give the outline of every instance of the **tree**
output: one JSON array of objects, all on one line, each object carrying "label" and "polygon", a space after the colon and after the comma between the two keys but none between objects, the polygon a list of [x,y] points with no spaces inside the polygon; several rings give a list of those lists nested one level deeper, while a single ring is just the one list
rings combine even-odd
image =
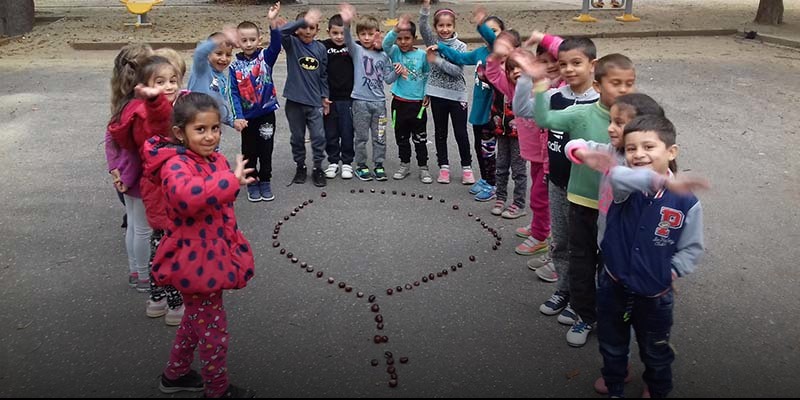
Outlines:
[{"label": "tree", "polygon": [[755,22],[759,24],[778,25],[783,23],[783,15],[784,11],[783,0],[760,0],[756,17]]},{"label": "tree", "polygon": [[14,36],[23,34],[29,32],[33,29],[34,19],[34,0],[4,0],[0,2],[0,35]]}]

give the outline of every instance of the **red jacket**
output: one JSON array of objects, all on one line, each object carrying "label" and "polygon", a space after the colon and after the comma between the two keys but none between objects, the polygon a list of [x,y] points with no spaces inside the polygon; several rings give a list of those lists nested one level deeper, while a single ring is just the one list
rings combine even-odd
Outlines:
[{"label": "red jacket", "polygon": [[169,132],[171,124],[172,106],[163,94],[152,100],[132,99],[124,108],[118,120],[111,122],[108,126],[108,130],[115,143],[125,149],[141,149],[145,140],[155,135],[169,136]]},{"label": "red jacket", "polygon": [[234,175],[225,157],[219,153],[214,153],[206,159],[181,146],[151,137],[145,144],[142,151],[146,176],[158,176],[163,195],[169,225],[155,255],[152,270],[156,283],[160,285],[172,285],[184,293],[211,293],[226,289],[236,289],[244,287],[254,274],[254,258],[249,242],[238,229],[233,205],[240,188],[238,179]]}]

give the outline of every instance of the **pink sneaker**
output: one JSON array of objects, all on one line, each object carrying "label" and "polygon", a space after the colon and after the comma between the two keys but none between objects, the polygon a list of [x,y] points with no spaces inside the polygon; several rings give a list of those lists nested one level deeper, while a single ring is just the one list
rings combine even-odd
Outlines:
[{"label": "pink sneaker", "polygon": [[525,226],[516,229],[516,236],[522,238],[527,239],[531,234],[530,228],[529,226]]},{"label": "pink sneaker", "polygon": [[449,168],[441,168],[438,175],[437,182],[443,184],[449,184],[450,182],[450,172]]},{"label": "pink sneaker", "polygon": [[649,387],[646,385],[645,384],[641,397],[644,398],[651,398],[651,395],[649,391]]},{"label": "pink sneaker", "polygon": [[470,168],[464,168],[462,172],[462,184],[467,185],[471,185],[475,183],[475,178],[473,172]]},{"label": "pink sneaker", "polygon": [[[599,394],[603,394],[604,395],[608,394],[608,389],[606,385],[603,377],[601,376],[595,381],[594,386],[595,391]],[[633,379],[631,372],[631,366],[629,363],[628,369],[628,373],[623,383],[630,383]],[[649,397],[649,392],[645,385],[645,391]]]}]

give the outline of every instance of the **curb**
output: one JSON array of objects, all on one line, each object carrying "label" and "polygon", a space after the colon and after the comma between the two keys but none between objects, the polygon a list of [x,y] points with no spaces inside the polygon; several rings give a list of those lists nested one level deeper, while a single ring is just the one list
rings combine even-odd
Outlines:
[{"label": "curb", "polygon": [[[766,43],[788,47],[795,49],[800,49],[800,41],[788,39],[776,36],[765,34],[756,33],[756,38],[747,40],[759,40],[764,43]],[[745,31],[738,31],[736,35],[742,38],[747,39]]]}]

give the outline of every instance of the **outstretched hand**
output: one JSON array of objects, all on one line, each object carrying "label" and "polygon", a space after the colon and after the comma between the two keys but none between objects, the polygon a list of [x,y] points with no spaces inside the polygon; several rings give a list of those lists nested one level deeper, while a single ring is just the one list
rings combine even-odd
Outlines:
[{"label": "outstretched hand", "polygon": [[270,6],[268,12],[267,19],[271,20],[275,19],[279,14],[280,13],[281,5],[280,1],[277,1],[277,2]]},{"label": "outstretched hand", "polygon": [[160,88],[155,88],[146,86],[142,84],[137,84],[134,89],[134,93],[136,98],[147,100],[150,100],[155,98],[164,91]]},{"label": "outstretched hand", "polygon": [[345,2],[340,4],[339,9],[339,13],[342,18],[344,25],[349,25],[352,20],[356,18],[356,10],[354,6],[350,4]]},{"label": "outstretched hand", "polygon": [[616,163],[613,156],[609,152],[587,149],[579,149],[573,154],[578,158],[587,166],[598,172],[604,173],[611,169]]},{"label": "outstretched hand", "polygon": [[523,71],[523,73],[535,79],[546,78],[546,67],[542,64],[537,62],[534,56],[529,52],[523,51],[521,49],[517,49],[509,54],[509,58],[515,61]]},{"label": "outstretched hand", "polygon": [[669,190],[680,194],[689,194],[697,191],[710,189],[711,186],[709,181],[705,178],[688,173],[682,173],[667,181],[665,185]]},{"label": "outstretched hand", "polygon": [[395,30],[399,32],[400,31],[409,30],[411,25],[410,26],[411,16],[408,14],[403,14],[399,19],[397,24],[395,28]]},{"label": "outstretched hand", "polygon": [[247,162],[242,154],[236,155],[236,166],[233,172],[238,181],[240,185],[246,185],[255,182],[255,177],[247,177],[247,174],[254,172],[254,168],[249,168],[245,169],[245,165]]},{"label": "outstretched hand", "polygon": [[541,43],[544,38],[545,34],[537,30],[534,30],[531,34],[531,36],[527,39],[523,45],[523,47],[531,47],[540,43]]},{"label": "outstretched hand", "polygon": [[431,5],[431,1],[429,0],[423,0],[422,3],[422,8],[428,10],[429,10]]},{"label": "outstretched hand", "polygon": [[495,40],[493,47],[493,53],[504,58],[508,56],[515,48],[514,44],[509,40],[502,36]]},{"label": "outstretched hand", "polygon": [[227,26],[223,28],[222,32],[225,39],[231,46],[235,48],[239,47],[240,38],[238,32],[236,28],[232,26]]},{"label": "outstretched hand", "polygon": [[484,7],[480,5],[476,6],[472,13],[472,21],[474,25],[480,25],[484,22],[486,18],[488,13],[485,7]]},{"label": "outstretched hand", "polygon": [[314,27],[318,25],[322,15],[320,10],[316,8],[309,9],[304,18],[307,26]]}]

